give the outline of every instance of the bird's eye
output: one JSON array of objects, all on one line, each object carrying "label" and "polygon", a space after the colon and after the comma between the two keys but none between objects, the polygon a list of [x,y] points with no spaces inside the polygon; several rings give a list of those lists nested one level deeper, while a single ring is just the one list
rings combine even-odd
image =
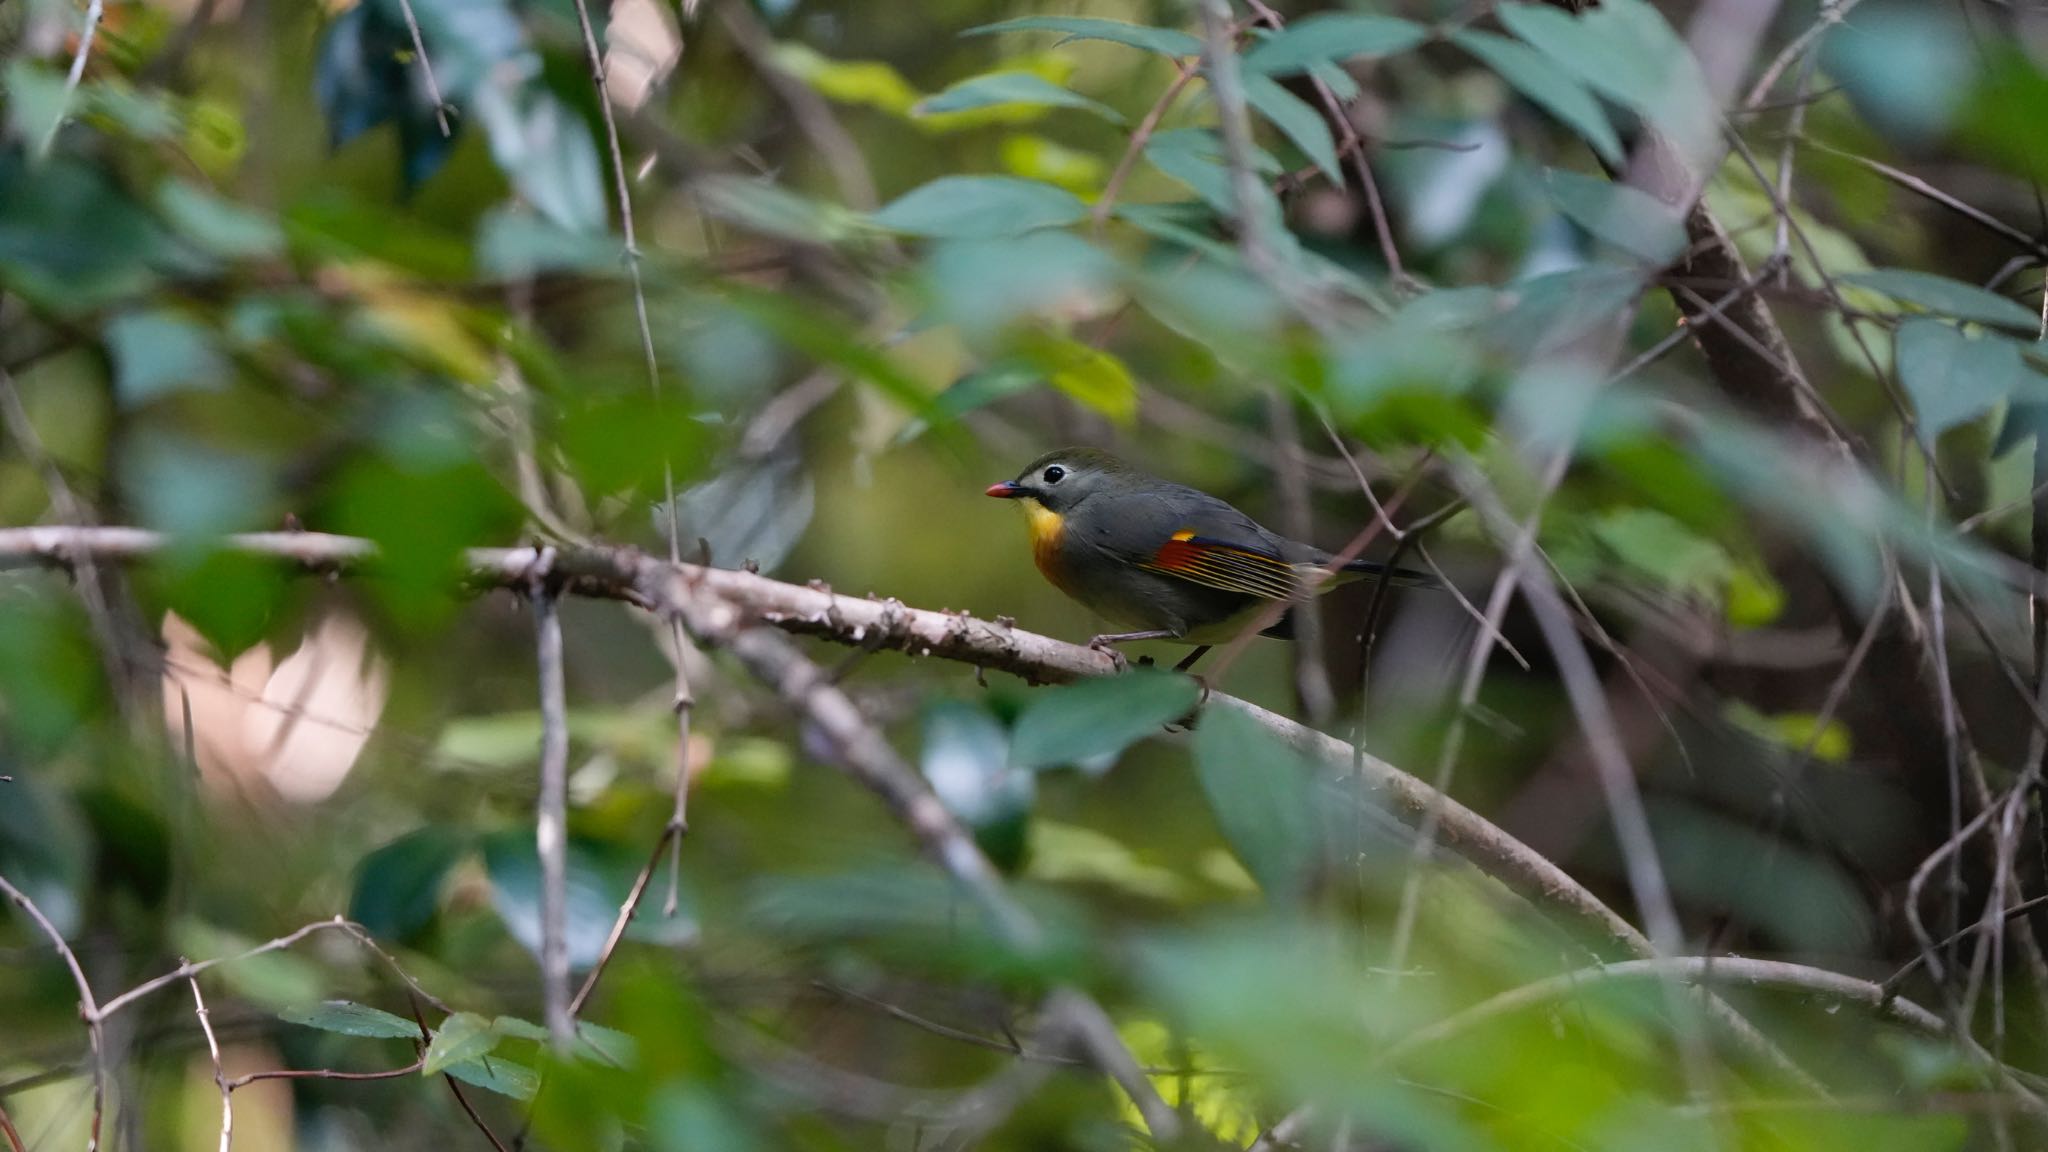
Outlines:
[{"label": "bird's eye", "polygon": [[1066,470],[1062,466],[1053,465],[1046,468],[1042,474],[1042,478],[1045,483],[1052,484],[1058,483],[1066,474]]}]

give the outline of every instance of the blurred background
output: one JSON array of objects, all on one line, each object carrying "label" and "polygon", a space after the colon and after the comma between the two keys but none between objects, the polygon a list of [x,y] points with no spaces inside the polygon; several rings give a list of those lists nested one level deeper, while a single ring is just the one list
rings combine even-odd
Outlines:
[{"label": "blurred background", "polygon": [[[21,1150],[102,1147],[222,1149],[225,1078],[237,1149],[1250,1147],[1265,1129],[1328,1149],[2027,1148],[2042,1142],[2047,969],[2034,942],[2043,733],[2043,313],[2048,14],[2007,0],[1606,3],[664,0],[357,0],[0,1],[0,527],[138,525],[167,539],[139,562],[41,555],[0,529],[0,874],[20,893],[0,931],[0,1107]],[[1861,981],[1847,997],[1780,980],[1722,989],[1722,1008],[1636,972],[1494,1001],[1624,954],[1481,875],[1358,777],[1222,716],[1176,726],[1193,697],[1154,678],[1048,688],[956,663],[805,639],[801,644],[965,824],[1046,933],[1038,949],[999,941],[806,716],[725,656],[621,602],[562,599],[570,750],[567,945],[577,981],[610,955],[575,1052],[549,1056],[541,1020],[535,803],[542,728],[530,605],[464,579],[463,548],[618,543],[681,559],[994,619],[1077,643],[1109,629],[1034,571],[1021,517],[982,490],[1061,445],[1090,445],[1229,500],[1285,535],[1437,571],[1453,590],[1339,588],[1286,640],[1208,657],[1209,682],[1445,788],[1680,955],[1776,959]],[[204,973],[215,1053],[178,979],[106,1019],[102,1108],[75,984],[27,904],[69,943],[99,1000],[339,915],[355,922]],[[1169,1135],[1084,1060],[1052,1003],[1083,988],[1181,1125]],[[225,533],[303,529],[368,538],[381,561],[345,574],[307,572],[221,544]],[[691,817],[673,875],[661,847],[681,764]],[[649,893],[614,954],[604,941],[637,877]],[[679,665],[697,700],[685,750],[671,709]],[[1880,987],[1932,1010],[1927,1020],[1875,1011]],[[1653,853],[1614,833],[1637,811]]]}]

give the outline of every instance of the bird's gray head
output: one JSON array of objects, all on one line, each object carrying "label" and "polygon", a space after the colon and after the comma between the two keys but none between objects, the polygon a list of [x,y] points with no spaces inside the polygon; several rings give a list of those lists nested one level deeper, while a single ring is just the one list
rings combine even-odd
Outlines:
[{"label": "bird's gray head", "polygon": [[1109,454],[1095,449],[1075,447],[1048,452],[1027,466],[1015,479],[989,486],[987,495],[1002,498],[1032,500],[1052,512],[1062,515],[1090,497],[1130,475],[1130,470]]}]

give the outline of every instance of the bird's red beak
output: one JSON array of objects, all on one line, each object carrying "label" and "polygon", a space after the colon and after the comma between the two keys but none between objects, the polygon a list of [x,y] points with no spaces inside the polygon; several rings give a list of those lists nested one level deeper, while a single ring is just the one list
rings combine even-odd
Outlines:
[{"label": "bird's red beak", "polygon": [[1018,498],[1027,494],[1027,489],[1013,481],[1003,481],[990,486],[985,490],[985,494],[991,497],[1010,499]]}]

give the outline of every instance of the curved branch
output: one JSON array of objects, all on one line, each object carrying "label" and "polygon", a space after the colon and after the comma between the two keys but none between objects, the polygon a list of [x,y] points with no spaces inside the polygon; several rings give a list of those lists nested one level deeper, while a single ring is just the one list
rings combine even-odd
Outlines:
[{"label": "curved branch", "polygon": [[[910,608],[895,600],[837,595],[819,581],[803,587],[747,572],[670,563],[629,547],[560,549],[548,569],[570,593],[625,600],[659,611],[678,613],[716,633],[752,621],[845,644],[945,659],[1015,675],[1033,683],[1056,683],[1114,674],[1114,661],[1101,651],[1019,629],[1006,618],[988,621],[965,613]],[[1636,928],[1554,863],[1481,816],[1398,767],[1369,755],[1355,760],[1353,746],[1237,697],[1212,692],[1206,706],[1241,713],[1295,749],[1344,773],[1359,771],[1367,788],[1396,816],[1412,825],[1434,806],[1438,810],[1443,845],[1532,905],[1558,913],[1591,935],[1591,951],[1608,957],[1649,956],[1649,943]],[[168,546],[167,536],[135,527],[0,529],[0,568],[68,565],[88,558],[105,562],[142,559]],[[327,572],[373,561],[376,545],[360,538],[301,532],[245,534],[223,538],[220,545],[242,553],[268,556]],[[526,590],[538,559],[538,549],[473,549],[466,555],[471,578],[481,585]]]}]

